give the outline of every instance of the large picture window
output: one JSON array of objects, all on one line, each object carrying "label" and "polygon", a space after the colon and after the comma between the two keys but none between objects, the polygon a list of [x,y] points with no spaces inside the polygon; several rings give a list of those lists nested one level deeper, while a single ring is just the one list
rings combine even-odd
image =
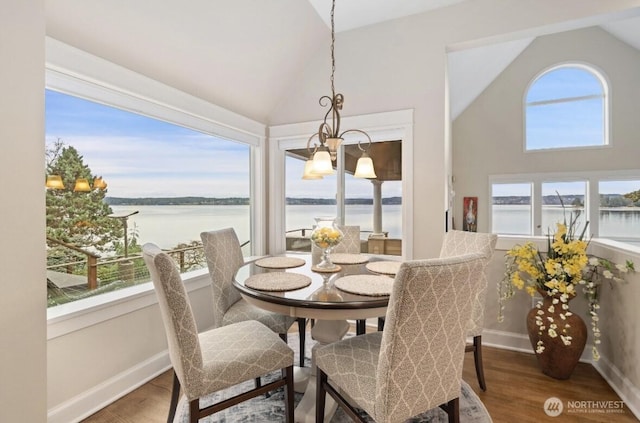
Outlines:
[{"label": "large picture window", "polygon": [[250,188],[250,145],[219,138],[179,125],[48,89],[46,95],[47,203],[47,270],[50,306],[149,281],[149,275],[140,257],[141,245],[150,241],[171,252],[184,272],[205,266],[199,232],[231,227],[236,230],[245,255],[249,254],[251,237]]}]

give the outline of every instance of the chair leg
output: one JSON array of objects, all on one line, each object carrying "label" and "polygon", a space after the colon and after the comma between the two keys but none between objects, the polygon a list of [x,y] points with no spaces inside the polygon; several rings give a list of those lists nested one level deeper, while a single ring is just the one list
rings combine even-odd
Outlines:
[{"label": "chair leg", "polygon": [[305,355],[305,349],[306,327],[307,322],[305,318],[298,318],[297,320],[299,331],[299,354],[300,352],[299,365],[300,367],[304,367]]},{"label": "chair leg", "polygon": [[168,416],[167,423],[173,423],[174,418],[176,413],[179,397],[180,391],[180,382],[174,370],[172,391],[171,398],[170,407]]},{"label": "chair leg", "polygon": [[200,414],[199,399],[196,399],[191,401],[189,406],[190,410],[190,414],[189,419],[190,423],[198,423],[198,422],[200,418]]},{"label": "chair leg", "polygon": [[474,360],[478,382],[480,387],[482,391],[486,391],[486,385],[483,368],[482,351],[482,347],[481,336],[474,336],[473,340],[474,350]]},{"label": "chair leg", "polygon": [[316,423],[324,423],[325,405],[326,393],[325,389],[325,385],[328,379],[326,373],[319,368],[317,368],[316,371],[317,372],[316,379],[317,377],[316,386]]},{"label": "chair leg", "polygon": [[366,332],[366,320],[364,319],[360,319],[356,321],[356,335],[364,335]]},{"label": "chair leg", "polygon": [[447,403],[440,407],[447,412],[448,418],[448,423],[459,423],[460,418],[459,411],[459,398],[455,398]]},{"label": "chair leg", "polygon": [[285,394],[285,411],[286,415],[285,420],[286,423],[294,423],[294,379],[293,366],[290,366],[282,370],[283,375],[286,379]]},{"label": "chair leg", "polygon": [[385,317],[379,317],[378,320],[378,328],[377,326],[378,331],[383,331],[385,322]]}]

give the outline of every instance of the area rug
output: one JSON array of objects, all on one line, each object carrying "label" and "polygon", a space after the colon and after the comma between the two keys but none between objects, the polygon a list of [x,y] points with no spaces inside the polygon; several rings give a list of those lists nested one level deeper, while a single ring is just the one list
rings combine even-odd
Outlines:
[{"label": "area rug", "polygon": [[[282,388],[270,394],[269,399],[262,395],[200,420],[201,423],[230,423],[241,422],[245,423],[284,422],[284,393]],[[481,401],[469,386],[463,382],[460,400],[460,423],[492,423],[491,417]],[[255,387],[254,381],[248,381],[231,388],[224,390],[201,399],[201,408],[249,390]],[[448,419],[446,414],[443,410],[436,408],[406,421],[409,423],[447,423]],[[185,397],[180,398],[174,423],[188,423],[188,404]],[[331,423],[350,423],[353,421],[339,408],[332,418]],[[297,334],[289,334],[288,343],[294,351],[294,357],[298,357],[297,351],[299,343]],[[308,332],[305,355],[309,358],[313,342]],[[279,378],[279,371],[263,378],[263,383]],[[302,399],[302,394],[295,393],[295,405]],[[363,411],[361,414],[367,422],[374,422]],[[305,361],[310,364],[310,358]]]}]

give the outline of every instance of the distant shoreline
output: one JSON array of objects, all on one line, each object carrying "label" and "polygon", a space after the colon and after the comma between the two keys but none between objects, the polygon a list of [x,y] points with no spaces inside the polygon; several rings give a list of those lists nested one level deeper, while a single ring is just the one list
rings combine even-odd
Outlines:
[{"label": "distant shoreline", "polygon": [[[105,201],[108,205],[123,206],[133,206],[154,205],[161,206],[165,205],[169,206],[184,205],[250,205],[250,199],[238,197],[219,198],[197,197],[157,197],[137,198],[105,197]],[[300,198],[286,198],[286,205],[336,205],[336,199]],[[346,205],[369,205],[373,204],[373,199],[369,198],[353,198],[344,200]],[[398,205],[402,204],[402,197],[389,197],[382,199],[382,205]]]}]

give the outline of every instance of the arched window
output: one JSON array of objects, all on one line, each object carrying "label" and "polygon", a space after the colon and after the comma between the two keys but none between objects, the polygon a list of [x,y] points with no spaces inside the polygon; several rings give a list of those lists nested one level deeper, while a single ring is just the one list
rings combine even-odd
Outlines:
[{"label": "arched window", "polygon": [[606,81],[600,73],[591,67],[580,64],[566,64],[546,70],[532,81],[525,96],[525,151],[548,149],[600,146],[608,144],[608,89]]}]

